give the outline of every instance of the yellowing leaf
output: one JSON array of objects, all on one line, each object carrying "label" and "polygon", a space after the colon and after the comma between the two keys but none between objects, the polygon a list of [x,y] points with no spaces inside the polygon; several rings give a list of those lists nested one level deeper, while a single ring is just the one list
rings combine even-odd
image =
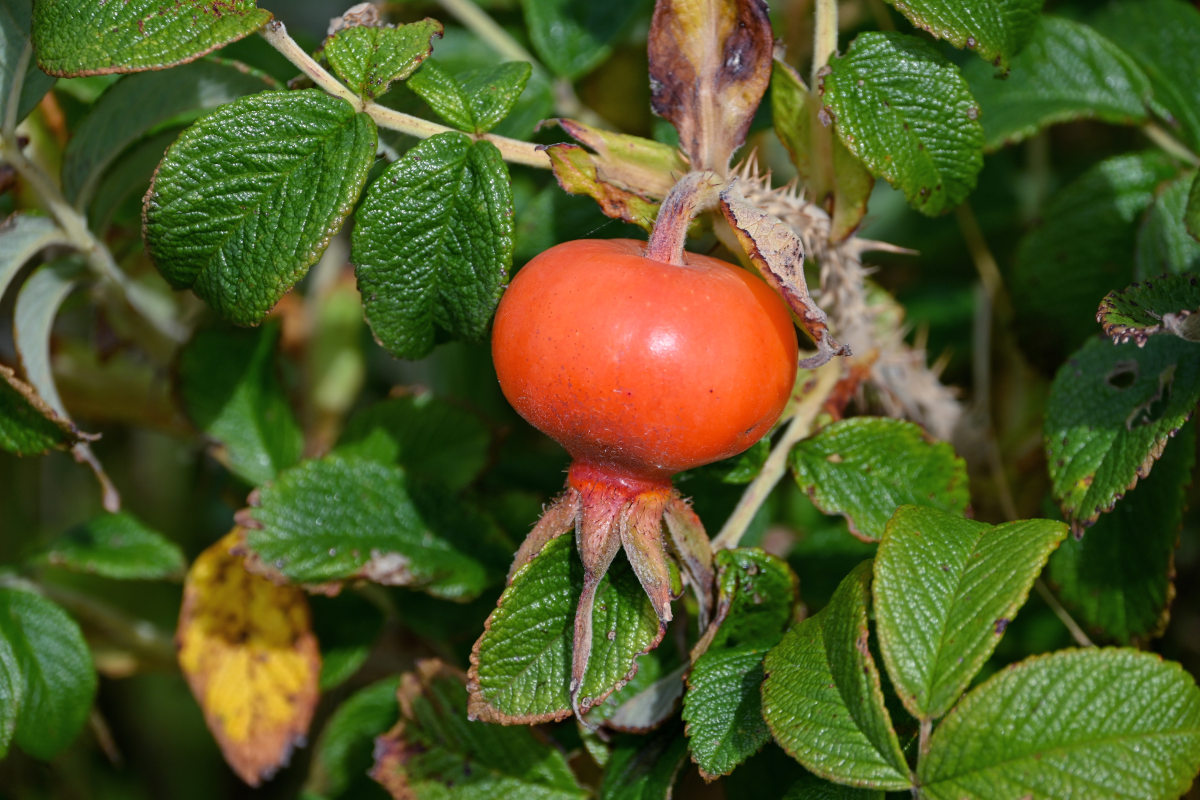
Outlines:
[{"label": "yellowing leaf", "polygon": [[293,747],[305,738],[317,699],[320,657],[305,593],[297,587],[276,585],[265,578],[247,572],[236,549],[243,541],[242,529],[236,528],[200,555],[193,564],[186,578],[177,636],[179,664],[229,765],[248,784],[255,787],[287,761]]}]

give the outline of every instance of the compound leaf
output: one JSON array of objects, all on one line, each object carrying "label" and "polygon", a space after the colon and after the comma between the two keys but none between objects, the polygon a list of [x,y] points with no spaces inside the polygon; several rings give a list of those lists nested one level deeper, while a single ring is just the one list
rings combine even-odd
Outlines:
[{"label": "compound leaf", "polygon": [[92,0],[38,0],[34,3],[33,34],[39,66],[53,76],[76,76],[161,69],[193,60],[256,31],[273,18],[269,12],[256,8],[255,0],[181,0],[167,4],[158,0],[127,0],[99,3]]},{"label": "compound leaf", "polygon": [[357,213],[352,242],[352,257],[369,324],[378,340],[396,356],[418,359],[431,352],[439,328],[461,338],[478,340],[484,336],[511,268],[513,245],[513,203],[507,170],[497,149],[487,141],[472,142],[465,134],[443,133],[422,141],[394,163],[373,183]]},{"label": "compound leaf", "polygon": [[164,276],[175,288],[191,288],[229,321],[244,325],[257,324],[319,257],[355,202],[375,157],[376,133],[373,121],[344,101],[317,89],[297,91],[267,91],[226,104],[187,129],[166,153],[146,197],[144,213],[147,250]]},{"label": "compound leaf", "polygon": [[858,35],[845,55],[832,60],[818,90],[843,144],[876,176],[884,178],[903,191],[910,205],[925,214],[934,216],[957,206],[974,186],[982,164],[983,130],[979,121],[979,108],[959,70],[929,44],[904,34],[869,32]]}]

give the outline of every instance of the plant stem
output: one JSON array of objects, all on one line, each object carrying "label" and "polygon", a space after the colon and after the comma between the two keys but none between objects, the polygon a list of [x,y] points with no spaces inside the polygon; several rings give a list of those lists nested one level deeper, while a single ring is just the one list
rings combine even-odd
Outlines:
[{"label": "plant stem", "polygon": [[0,129],[0,134],[5,138],[15,138],[15,130],[25,74],[32,57],[33,50],[31,42],[27,42],[12,71],[13,78],[7,104],[3,110],[2,125]]},{"label": "plant stem", "polygon": [[688,172],[672,188],[662,202],[647,246],[646,257],[655,261],[677,265],[684,265],[683,253],[688,226],[698,213],[714,206],[718,198],[718,189],[723,181],[712,171]]},{"label": "plant stem", "polygon": [[759,508],[786,472],[787,462],[792,446],[797,442],[813,433],[813,424],[818,414],[841,376],[842,364],[840,360],[834,360],[817,369],[815,373],[815,382],[803,388],[804,394],[797,405],[792,419],[771,452],[758,475],[745,491],[734,510],[712,543],[713,550],[736,547]]},{"label": "plant stem", "polygon": [[1142,131],[1149,139],[1166,152],[1192,166],[1200,166],[1200,157],[1186,146],[1180,142],[1155,122],[1148,122],[1141,127]]},{"label": "plant stem", "polygon": [[[440,133],[461,132],[449,127],[381,106],[356,95],[319,64],[289,36],[283,23],[275,19],[259,30],[264,39],[324,91],[345,101],[372,118],[380,126],[419,138],[427,138]],[[474,138],[488,141],[497,147],[505,161],[541,168],[550,168],[550,158],[535,144],[492,134],[477,134]]]},{"label": "plant stem", "polygon": [[829,61],[837,51],[838,35],[838,17],[837,0],[816,0],[814,38],[814,44],[811,86],[815,89],[818,84],[818,73]]},{"label": "plant stem", "polygon": [[929,742],[932,731],[932,719],[925,718],[920,721],[919,729],[918,750],[918,764],[927,755],[929,748]]},{"label": "plant stem", "polygon": [[504,59],[536,63],[537,59],[472,0],[438,0],[441,7],[468,29],[474,33]]},{"label": "plant stem", "polygon": [[1076,643],[1083,647],[1095,647],[1094,643],[1060,603],[1046,584],[1043,579],[1039,578],[1034,582],[1034,588],[1068,630]]}]

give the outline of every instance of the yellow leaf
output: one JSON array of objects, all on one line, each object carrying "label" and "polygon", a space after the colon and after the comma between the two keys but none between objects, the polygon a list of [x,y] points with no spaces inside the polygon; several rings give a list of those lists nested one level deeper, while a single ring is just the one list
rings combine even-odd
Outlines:
[{"label": "yellow leaf", "polygon": [[305,739],[318,696],[320,657],[305,593],[297,587],[281,586],[246,571],[241,558],[233,552],[243,541],[243,529],[237,527],[198,557],[187,574],[176,640],[180,667],[228,764],[245,782],[254,787],[288,761],[292,748]]}]

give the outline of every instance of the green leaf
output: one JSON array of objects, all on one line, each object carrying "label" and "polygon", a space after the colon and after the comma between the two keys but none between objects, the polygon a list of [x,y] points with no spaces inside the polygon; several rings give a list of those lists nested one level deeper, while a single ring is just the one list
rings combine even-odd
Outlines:
[{"label": "green leaf", "polygon": [[1116,345],[1099,337],[1088,342],[1056,373],[1047,402],[1044,433],[1053,494],[1068,518],[1078,525],[1088,525],[1147,474],[1173,434],[1190,418],[1200,398],[1200,346],[1175,337],[1151,336],[1142,348],[1130,343]]},{"label": "green leaf", "polygon": [[598,794],[599,800],[666,800],[671,797],[676,779],[687,755],[684,738],[677,725],[665,727],[648,737],[624,737],[615,747],[607,764]]},{"label": "green leaf", "polygon": [[168,148],[182,131],[177,128],[169,127],[162,131],[140,140],[116,158],[95,185],[95,191],[88,210],[88,226],[97,231],[105,231],[115,219],[132,220],[140,218],[143,199],[154,173]]},{"label": "green leaf", "polygon": [[443,27],[441,23],[433,19],[426,18],[417,22],[395,26],[380,26],[358,25],[345,28],[335,33],[324,45],[323,53],[339,78],[364,99],[373,100],[386,92],[392,82],[408,78],[432,52],[432,39],[442,37]]},{"label": "green leaf", "polygon": [[52,371],[50,339],[54,320],[62,303],[75,288],[80,271],[80,265],[75,260],[61,260],[41,266],[27,278],[17,297],[13,325],[17,348],[27,380],[48,407],[65,420],[68,416],[56,388]]},{"label": "green leaf", "polygon": [[24,752],[39,759],[50,759],[71,743],[86,722],[95,695],[97,680],[90,652],[78,626],[61,608],[37,594],[19,589],[0,587],[0,637],[14,654],[21,684],[19,708],[16,713],[15,741]]},{"label": "green leaf", "polygon": [[477,477],[487,462],[490,441],[489,428],[474,414],[426,393],[392,398],[372,405],[350,417],[336,450],[343,454],[355,454],[381,461],[398,463],[411,474],[454,490],[462,489]]},{"label": "green leaf", "polygon": [[884,178],[903,191],[910,205],[925,214],[934,216],[957,206],[970,193],[982,164],[983,131],[978,119],[980,110],[956,67],[927,43],[905,34],[869,32],[858,35],[846,54],[830,61],[831,71],[823,79],[818,91],[823,95],[826,112],[833,116],[841,141],[877,177]]},{"label": "green leaf", "polygon": [[1032,658],[1007,668],[970,692],[935,730],[918,771],[923,795],[934,800],[1007,797],[1178,797],[1187,790],[1200,766],[1200,694],[1191,675],[1156,655],[1121,649],[1086,649]]},{"label": "green leaf", "polygon": [[85,206],[93,195],[104,171],[127,147],[160,125],[184,113],[217,107],[244,95],[258,92],[279,86],[270,76],[234,62],[206,59],[169,71],[152,71],[122,78],[104,92],[75,130],[63,154],[62,182],[64,194],[75,201],[77,207]]},{"label": "green leaf", "polygon": [[1095,633],[1124,644],[1143,642],[1162,633],[1167,623],[1169,604],[1173,594],[1174,554],[1182,520],[1185,499],[1195,463],[1195,424],[1186,425],[1156,463],[1154,470],[1079,539],[1070,538],[1052,555],[1048,567],[1048,578],[1056,587],[1059,598],[1075,619]]},{"label": "green leaf", "polygon": [[1200,173],[1198,173],[1192,183],[1189,193],[1184,213],[1184,219],[1186,230],[1193,238],[1200,240]]},{"label": "green leaf", "polygon": [[484,68],[471,69],[454,76],[435,59],[430,59],[408,81],[407,86],[426,101],[435,112],[450,124],[466,132],[480,134],[488,131],[501,121],[512,109],[520,97],[531,75],[532,67],[528,62],[511,61]]},{"label": "green leaf", "polygon": [[1139,280],[1154,278],[1163,274],[1176,274],[1200,270],[1200,243],[1188,233],[1185,216],[1191,188],[1199,172],[1191,171],[1180,176],[1162,189],[1149,209],[1138,233],[1135,273]]},{"label": "green leaf", "polygon": [[1141,345],[1153,334],[1169,333],[1192,342],[1200,341],[1200,282],[1195,274],[1177,274],[1133,284],[1123,290],[1109,293],[1101,302],[1097,317],[1104,329],[1104,333],[1118,343],[1133,341]]},{"label": "green leaf", "polygon": [[51,449],[67,449],[81,440],[80,434],[72,423],[64,419],[48,406],[31,386],[18,378],[12,369],[0,364],[0,449],[14,453],[19,456],[44,453]]},{"label": "green leaf", "polygon": [[[481,561],[479,538],[485,533],[485,526],[462,509],[445,508],[437,526],[428,524],[429,510],[418,510],[411,497],[403,470],[367,459],[334,456],[306,461],[280,473],[276,480],[261,489],[259,504],[249,512],[256,525],[247,530],[248,548],[269,568],[273,568],[294,582],[315,584],[364,578],[383,584],[411,586],[442,598],[466,600],[477,595],[491,580],[488,565]],[[467,516],[465,525],[454,515]]]},{"label": "green leaf", "polygon": [[381,608],[364,597],[362,593],[342,591],[336,597],[324,597],[318,594],[309,598],[313,622],[313,630],[320,644],[321,664],[318,687],[323,694],[341,685],[353,677],[366,662],[378,641],[384,625],[384,614]]},{"label": "green leaf", "polygon": [[24,701],[24,684],[16,651],[4,634],[0,630],[0,760],[6,756],[15,731],[21,707]]},{"label": "green leaf", "polygon": [[1200,48],[1195,47],[1200,33],[1200,10],[1181,0],[1125,0],[1107,4],[1093,20],[1093,26],[1127,52],[1149,78],[1154,91],[1154,99],[1173,126],[1178,126],[1184,138],[1194,149],[1200,146],[1200,84],[1192,78],[1200,73]]},{"label": "green leaf", "polygon": [[645,3],[625,2],[613,4],[596,3],[589,0],[521,0],[526,24],[532,44],[539,58],[555,75],[573,80],[596,67],[610,55],[616,38],[635,15],[643,12]]},{"label": "green leaf", "polygon": [[16,108],[16,120],[17,124],[28,115],[54,83],[54,79],[38,69],[30,39],[32,8],[32,0],[0,0],[0,115],[9,108],[11,91],[18,78],[21,82],[20,96]]},{"label": "green leaf", "polygon": [[270,91],[239,99],[218,109],[187,129],[166,153],[145,200],[146,247],[163,274],[175,288],[191,288],[227,319],[238,324],[257,324],[319,257],[355,203],[375,156],[376,134],[373,121],[342,100],[316,90]]},{"label": "green leaf", "polygon": [[1133,125],[1146,121],[1146,104],[1152,92],[1149,80],[1126,53],[1092,28],[1077,21],[1047,15],[1042,17],[1027,46],[1011,60],[1009,74],[997,77],[994,69],[983,61],[974,60],[964,65],[963,72],[981,109],[980,119],[985,133],[985,149],[992,150],[1021,141],[1048,125],[1079,119],[1096,119],[1115,124]]},{"label": "green leaf", "polygon": [[539,798],[543,800],[581,800],[589,795],[576,781],[562,752],[526,727],[510,727],[469,721],[467,713],[468,698],[463,675],[438,662],[419,661],[415,672],[403,675],[399,691],[400,721],[394,729],[376,742],[376,766],[372,774],[395,797],[499,798]]},{"label": "green leaf", "polygon": [[[506,719],[526,723],[563,719],[571,714],[570,681],[572,642],[576,604],[583,586],[583,569],[570,535],[554,537],[531,562],[517,572],[500,598],[472,652],[472,716],[489,719],[497,712]],[[618,556],[597,589],[593,614],[593,646],[580,694],[583,709],[596,705],[632,678],[635,657],[656,647],[662,632],[652,605],[625,559]]]},{"label": "green leaf", "polygon": [[905,790],[911,786],[908,767],[884,703],[879,674],[868,646],[868,606],[870,599],[871,561],[864,561],[845,578],[824,610],[794,626],[767,656],[764,664],[766,676],[762,691],[764,716],[777,742],[812,773],[836,782],[862,787]]},{"label": "green leaf", "polygon": [[66,235],[50,218],[23,213],[14,213],[0,224],[0,296],[3,296],[7,288],[25,264],[46,247],[69,243]]},{"label": "green leaf", "polygon": [[795,575],[784,561],[757,549],[743,548],[717,551],[716,557],[718,594],[716,618],[702,644],[707,648],[694,659],[682,708],[691,754],[706,779],[728,774],[771,739],[762,713],[761,686],[764,676],[762,664],[766,652],[777,644],[792,617],[798,588]]},{"label": "green leaf", "polygon": [[809,773],[792,785],[781,800],[884,800],[886,794],[880,790],[860,789],[830,782]]},{"label": "green leaf", "polygon": [[182,0],[168,4],[157,0],[124,0],[120,2],[98,3],[93,0],[34,0],[33,35],[39,67],[53,76],[77,76],[159,69],[191,61],[258,30],[273,17],[268,11],[256,9],[254,0],[223,0],[219,4],[206,0]]},{"label": "green leaf", "polygon": [[357,213],[352,242],[352,255],[368,321],[377,339],[393,354],[405,358],[422,358],[432,350],[438,329],[463,339],[482,340],[508,277],[513,251],[512,197],[507,170],[497,149],[487,141],[474,141],[462,134],[445,132],[424,140],[393,164],[371,185]]},{"label": "green leaf", "polygon": [[795,446],[790,455],[790,465],[798,484],[824,513],[839,513],[845,516],[853,533],[867,540],[878,540],[896,508],[906,504],[924,505],[958,513],[965,512],[970,500],[965,462],[956,455],[948,443],[930,440],[917,424],[886,418],[857,417],[833,423]]},{"label": "green leaf", "polygon": [[181,352],[178,369],[178,384],[184,410],[197,427],[218,446],[217,457],[233,472],[252,485],[263,484],[300,459],[303,448],[303,436],[278,377],[275,356],[280,330],[279,325],[268,325],[260,331],[214,328],[199,331]]},{"label": "green leaf", "polygon": [[994,526],[931,509],[908,506],[899,509],[888,525],[876,556],[874,592],[877,626],[882,656],[900,699],[914,716],[923,720],[941,717],[955,702],[990,655],[1021,606],[1051,552],[1067,534],[1066,524],[1049,520],[1025,520]]},{"label": "green leaf", "polygon": [[[324,798],[335,798],[343,796],[361,797],[362,783],[359,776],[365,776],[372,764],[375,738],[384,733],[395,724],[399,713],[396,695],[399,679],[394,676],[377,681],[357,691],[338,706],[323,728],[313,750],[312,765],[303,789]],[[360,794],[351,794],[351,789],[358,789]]]},{"label": "green leaf", "polygon": [[997,66],[1006,67],[1008,62],[1026,43],[1037,24],[1043,0],[912,0],[887,0],[915,26],[958,47],[973,50],[981,57]]},{"label": "green leaf", "polygon": [[1026,340],[1040,347],[1074,348],[1094,334],[1096,301],[1109,291],[1128,284],[1133,279],[1134,231],[1133,222],[1153,201],[1157,184],[1171,177],[1177,169],[1166,155],[1157,151],[1120,155],[1098,163],[1058,192],[1044,205],[1039,224],[1019,241],[1011,283],[1018,317]]},{"label": "green leaf", "polygon": [[147,526],[127,512],[100,515],[70,529],[55,540],[36,558],[37,562],[116,579],[160,579],[182,576],[186,564],[182,551],[178,546]]}]

